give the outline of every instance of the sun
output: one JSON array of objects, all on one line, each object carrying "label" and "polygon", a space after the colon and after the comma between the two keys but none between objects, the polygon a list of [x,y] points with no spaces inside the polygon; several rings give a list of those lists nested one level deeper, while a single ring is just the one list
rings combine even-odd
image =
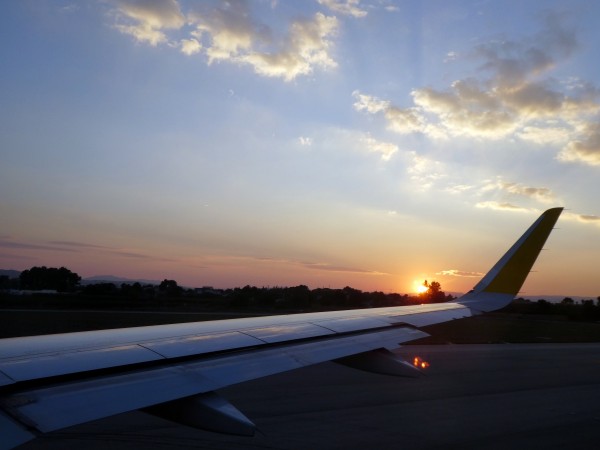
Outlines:
[{"label": "sun", "polygon": [[417,294],[421,294],[426,292],[428,289],[428,287],[424,285],[424,283],[420,281],[414,281],[413,284],[414,290]]}]

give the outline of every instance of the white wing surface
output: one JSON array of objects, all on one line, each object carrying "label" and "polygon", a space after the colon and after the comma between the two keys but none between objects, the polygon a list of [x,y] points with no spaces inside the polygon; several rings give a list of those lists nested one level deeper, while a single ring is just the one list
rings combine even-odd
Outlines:
[{"label": "white wing surface", "polygon": [[454,302],[408,306],[274,316],[25,337],[0,340],[0,448],[12,448],[43,433],[128,411],[140,409],[191,426],[235,434],[252,435],[255,428],[251,421],[213,391],[230,385],[330,360],[362,369],[400,376],[413,376],[417,370],[390,352],[405,342],[427,336],[419,327],[465,317],[503,307],[517,294],[563,208],[553,208],[542,214],[539,218],[469,293]]}]

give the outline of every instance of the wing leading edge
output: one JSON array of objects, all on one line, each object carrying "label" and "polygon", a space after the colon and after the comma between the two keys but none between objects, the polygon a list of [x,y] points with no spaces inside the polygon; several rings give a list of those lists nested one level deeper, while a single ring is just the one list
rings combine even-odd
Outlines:
[{"label": "wing leading edge", "polygon": [[413,376],[416,371],[391,352],[405,342],[427,336],[419,327],[464,317],[500,308],[512,301],[524,282],[563,208],[553,208],[543,213],[470,292],[454,302],[434,304],[263,317],[50,335],[0,340],[0,448],[11,448],[33,438],[38,434],[132,410],[140,409],[191,426],[236,434],[251,435],[255,431],[252,422],[213,391],[233,384],[330,360],[358,368],[386,374]]}]

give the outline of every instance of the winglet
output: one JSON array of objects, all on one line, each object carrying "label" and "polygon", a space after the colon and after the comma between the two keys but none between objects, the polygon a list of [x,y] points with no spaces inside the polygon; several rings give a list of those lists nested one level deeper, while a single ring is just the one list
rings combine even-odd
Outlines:
[{"label": "winglet", "polygon": [[562,207],[548,209],[542,214],[468,294],[461,297],[458,301],[474,309],[481,311],[489,311],[501,308],[510,302],[517,295],[562,211]]}]

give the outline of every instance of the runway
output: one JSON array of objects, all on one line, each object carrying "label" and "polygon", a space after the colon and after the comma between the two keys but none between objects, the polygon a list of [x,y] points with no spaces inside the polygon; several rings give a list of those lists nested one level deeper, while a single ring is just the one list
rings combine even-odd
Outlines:
[{"label": "runway", "polygon": [[19,448],[25,450],[77,448],[94,449],[353,449],[376,448],[429,449],[486,449],[557,448],[582,449],[597,448],[600,441],[600,344],[499,344],[490,345],[405,346],[398,352],[408,357],[419,355],[432,363],[427,375],[419,378],[399,378],[367,373],[328,363],[273,376],[223,389],[220,393],[254,421],[262,432],[251,438],[227,436],[188,428],[138,412],[124,414],[48,434]]}]

